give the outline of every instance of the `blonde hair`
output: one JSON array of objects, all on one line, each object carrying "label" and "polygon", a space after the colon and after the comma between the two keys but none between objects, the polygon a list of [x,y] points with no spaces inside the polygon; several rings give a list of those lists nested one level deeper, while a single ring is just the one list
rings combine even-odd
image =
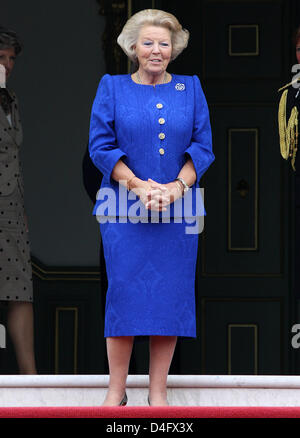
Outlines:
[{"label": "blonde hair", "polygon": [[146,25],[151,25],[164,27],[170,30],[171,34],[172,48],[171,60],[173,60],[187,47],[189,38],[189,31],[183,28],[175,16],[170,13],[161,10],[153,9],[146,9],[136,13],[130,18],[128,20],[124,26],[121,33],[117,38],[117,42],[132,62],[137,63],[137,58],[133,47],[137,41],[139,33],[142,27]]}]

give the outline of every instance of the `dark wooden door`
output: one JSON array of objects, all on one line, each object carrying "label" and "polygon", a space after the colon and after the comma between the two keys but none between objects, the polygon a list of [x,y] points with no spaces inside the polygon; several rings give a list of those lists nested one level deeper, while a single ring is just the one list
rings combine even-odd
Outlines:
[{"label": "dark wooden door", "polygon": [[277,122],[278,88],[290,79],[290,65],[294,62],[291,42],[297,3],[277,0],[271,1],[186,1],[155,1],[155,7],[174,13],[191,34],[189,46],[170,67],[170,71],[185,74],[197,74],[200,78],[210,109],[214,152],[217,159],[203,178],[201,185],[205,190],[206,215],[204,231],[199,240],[198,272],[196,282],[198,340],[180,340],[172,371],[187,374],[286,374],[298,372],[294,366],[295,351],[291,347],[291,328],[298,314],[294,312],[296,301],[293,291],[292,260],[293,240],[293,203],[292,199],[293,181],[289,166],[280,158]]}]

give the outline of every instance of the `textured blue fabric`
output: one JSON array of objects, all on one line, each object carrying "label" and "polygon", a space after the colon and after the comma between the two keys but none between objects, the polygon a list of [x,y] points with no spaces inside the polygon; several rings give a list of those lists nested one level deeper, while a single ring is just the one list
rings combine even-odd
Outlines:
[{"label": "textured blue fabric", "polygon": [[[145,180],[149,178],[162,183],[173,181],[188,158],[192,158],[197,174],[197,180],[189,192],[194,196],[201,177],[214,159],[208,110],[198,77],[173,75],[171,82],[154,87],[133,82],[130,75],[105,75],[100,82],[91,115],[89,150],[91,159],[103,174],[101,188],[114,188],[116,195],[116,207],[111,206],[115,217],[127,216],[134,200],[125,204],[119,201],[119,186],[111,177],[112,170],[120,157],[139,178]],[[183,217],[180,224],[175,219],[169,223],[152,223],[111,221],[100,223],[108,281],[105,321],[105,336],[121,336],[154,335],[196,337],[195,298],[195,277],[199,234],[186,232],[189,224]],[[106,200],[97,200],[93,210],[93,215],[99,215],[99,209]],[[149,211],[143,210],[142,202],[138,216],[148,215]],[[171,203],[170,216],[175,218],[176,214]],[[102,213],[103,217],[111,215],[109,208]],[[162,146],[166,152],[163,156],[158,152]],[[159,133],[165,133],[165,139],[159,139]],[[161,118],[166,121],[162,124],[158,123]],[[162,104],[161,108],[157,107],[158,103]],[[193,208],[193,216],[197,213]]]},{"label": "textured blue fabric", "polygon": [[[198,77],[194,76],[173,75],[170,83],[153,86],[137,84],[132,80],[131,75],[117,75],[113,76],[106,74],[101,79],[92,108],[90,124],[89,149],[91,158],[94,163],[104,175],[101,185],[103,198],[97,200],[92,213],[98,216],[128,216],[129,209],[138,200],[135,198],[124,201],[119,192],[119,184],[111,178],[111,171],[120,158],[133,171],[135,175],[144,180],[150,178],[161,183],[167,183],[175,179],[188,157],[192,158],[197,174],[197,179],[190,192],[192,216],[203,216],[203,207],[196,211],[196,189],[202,176],[214,159],[208,108]],[[142,202],[138,201],[139,208],[138,213],[132,212],[132,216],[149,216],[150,212],[146,210]],[[110,202],[104,195],[105,188],[113,188],[116,197]],[[171,204],[165,214],[174,217],[174,204]],[[104,201],[109,206],[102,212],[99,207]],[[160,147],[165,149],[164,156],[159,153]],[[163,125],[159,124],[160,117],[166,121]],[[166,134],[164,139],[159,138],[160,133]],[[158,103],[163,104],[162,108],[156,108]],[[184,203],[181,198],[176,203]]]},{"label": "textured blue fabric", "polygon": [[105,325],[104,336],[145,336],[150,335],[173,336],[196,337],[195,296],[195,280],[198,242],[199,234],[185,234],[186,223],[130,223],[112,223],[108,222],[100,225],[107,271],[108,287],[106,298]]}]

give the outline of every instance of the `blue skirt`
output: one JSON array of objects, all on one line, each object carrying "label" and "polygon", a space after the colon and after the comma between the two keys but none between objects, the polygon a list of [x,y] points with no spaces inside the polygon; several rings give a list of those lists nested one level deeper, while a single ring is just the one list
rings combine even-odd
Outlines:
[{"label": "blue skirt", "polygon": [[195,280],[199,234],[193,233],[189,234],[185,231],[191,226],[182,219],[182,223],[152,223],[112,222],[100,223],[100,229],[103,245],[108,281],[108,288],[106,298],[105,324],[104,337],[118,336],[145,336],[152,335],[173,336],[196,337],[195,294]]}]

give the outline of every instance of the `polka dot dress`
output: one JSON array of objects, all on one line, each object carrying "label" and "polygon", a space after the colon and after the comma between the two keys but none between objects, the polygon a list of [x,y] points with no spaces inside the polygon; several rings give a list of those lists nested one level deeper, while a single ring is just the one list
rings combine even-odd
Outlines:
[{"label": "polka dot dress", "polygon": [[19,117],[16,96],[13,94],[14,99],[10,116],[7,118],[0,104],[0,301],[33,301],[32,274],[32,269],[30,255],[30,244],[25,219],[23,189],[23,181],[19,156],[19,148],[22,141],[22,129]]},{"label": "polka dot dress", "polygon": [[17,301],[33,301],[32,284],[32,271],[30,255],[30,244],[24,216],[23,199],[18,184],[13,194],[7,197],[0,197],[0,300]]}]

